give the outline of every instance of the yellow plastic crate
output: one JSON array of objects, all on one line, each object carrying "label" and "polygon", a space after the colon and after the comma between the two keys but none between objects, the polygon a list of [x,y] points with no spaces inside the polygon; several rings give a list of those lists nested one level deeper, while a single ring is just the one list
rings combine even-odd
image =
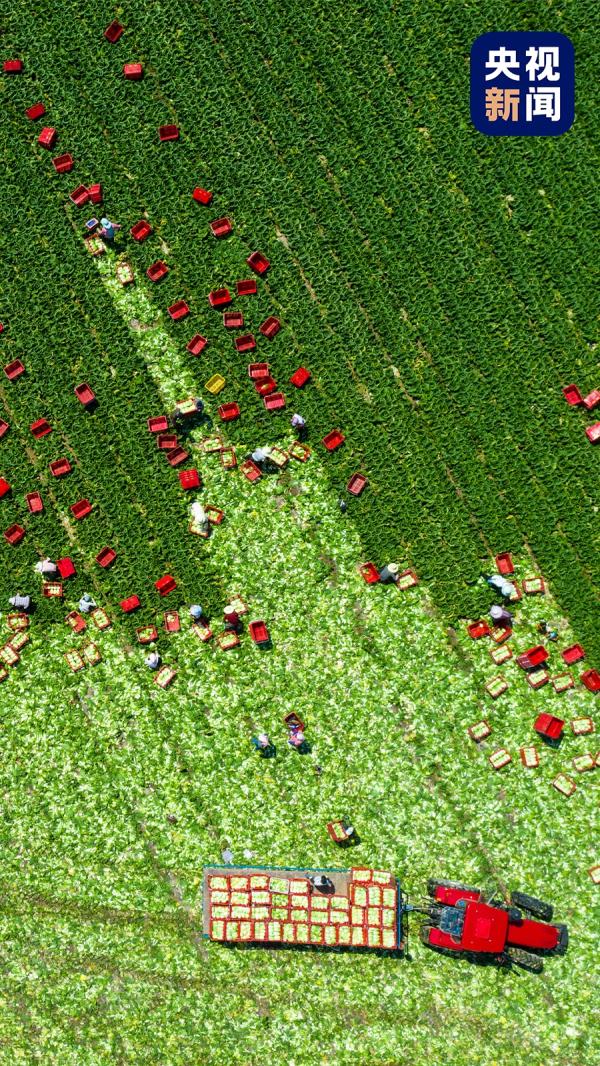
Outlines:
[{"label": "yellow plastic crate", "polygon": [[225,387],[225,379],[219,374],[215,374],[206,382],[205,387],[211,394],[216,395]]}]

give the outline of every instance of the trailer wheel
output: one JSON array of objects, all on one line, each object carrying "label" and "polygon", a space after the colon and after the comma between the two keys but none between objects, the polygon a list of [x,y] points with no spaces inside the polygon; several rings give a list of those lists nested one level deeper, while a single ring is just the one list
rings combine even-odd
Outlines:
[{"label": "trailer wheel", "polygon": [[538,899],[521,892],[513,892],[510,897],[512,905],[526,911],[539,919],[550,922],[553,915],[553,906]]},{"label": "trailer wheel", "polygon": [[480,889],[460,883],[446,880],[430,878],[427,883],[427,890],[429,895],[433,897],[438,887],[453,889],[469,892],[475,892],[480,893]]},{"label": "trailer wheel", "polygon": [[511,962],[523,969],[536,974],[541,973],[543,969],[543,959],[520,948],[512,947],[508,947],[506,953]]}]

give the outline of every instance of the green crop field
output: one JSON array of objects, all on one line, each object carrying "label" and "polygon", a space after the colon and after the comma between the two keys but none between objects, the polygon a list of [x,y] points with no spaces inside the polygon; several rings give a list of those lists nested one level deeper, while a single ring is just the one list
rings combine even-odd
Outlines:
[{"label": "green crop field", "polygon": [[[584,670],[600,669],[598,452],[585,436],[596,416],[566,405],[561,387],[575,382],[584,395],[600,385],[597,351],[597,13],[591,3],[532,5],[352,4],[131,2],[118,8],[70,0],[51,6],[17,0],[1,15],[0,59],[22,58],[22,74],[0,74],[0,355],[0,368],[21,359],[26,373],[12,381],[0,370],[0,474],[11,486],[0,502],[0,533],[17,524],[26,532],[18,545],[0,535],[0,1063],[87,1064],[401,1066],[595,1066],[600,1057],[594,969],[597,953],[597,772],[578,772],[574,758],[597,755],[597,734],[575,736],[571,720],[596,717],[598,698],[579,681]],[[227,847],[238,864],[309,867],[367,864],[393,871],[416,903],[431,876],[528,893],[550,900],[571,931],[567,955],[548,959],[541,975],[439,956],[421,944],[413,916],[406,954],[217,944],[202,937],[202,866],[219,864]],[[484,138],[469,119],[469,51],[474,38],[490,29],[541,29],[565,32],[576,46],[577,112],[573,129],[559,138]],[[510,661],[492,662],[493,640],[470,640],[465,623],[485,616],[494,598],[483,577],[506,550],[514,554],[517,583],[543,576],[546,591],[516,602]],[[291,415],[297,409],[307,420],[310,456],[252,484],[206,445],[217,434],[243,458],[258,445],[292,446]],[[203,398],[206,414],[178,434],[203,487],[186,493],[146,424],[192,395]],[[272,647],[257,648],[244,628],[240,646],[224,652],[190,628],[188,605],[201,603],[217,637],[224,605],[236,594],[270,627]],[[206,295],[227,285],[257,348],[241,355]],[[539,640],[542,618],[554,625],[546,685],[534,691],[514,659]],[[357,567],[394,560],[417,572],[416,588],[367,585]],[[76,569],[59,599],[44,597],[36,562],[70,556]],[[267,362],[288,406],[269,414],[247,375],[252,360]],[[135,630],[155,624],[156,647],[175,678],[165,691],[156,685]],[[105,214],[123,227],[99,258],[85,247],[85,221]],[[112,624],[75,634],[64,620],[89,592]],[[235,281],[253,276],[245,259],[258,248],[272,264],[252,296],[235,297]],[[190,505],[196,499],[225,513],[207,539],[192,535]],[[325,824],[347,814],[361,837],[356,850],[336,851]],[[531,727],[542,710],[567,722],[560,748],[546,747]],[[288,747],[282,717],[292,710],[304,718],[311,751],[303,755]],[[7,600],[28,593],[35,607],[20,648]],[[68,194],[101,182],[102,204],[76,207]],[[71,672],[65,657],[92,644],[101,660]],[[276,744],[276,758],[261,760],[249,739],[265,729]],[[82,381],[94,389],[98,406],[86,411],[73,394]],[[346,482],[358,470],[369,480],[360,498],[349,495]],[[566,667],[560,652],[578,641],[586,660]],[[540,767],[525,769],[518,750],[535,743]],[[230,217],[233,233],[216,241],[208,223]],[[270,314],[283,324],[271,342],[258,329]],[[492,735],[477,745],[466,731],[483,719]],[[217,408],[237,401],[242,417],[222,423]],[[181,632],[165,633],[166,609],[181,612]],[[153,583],[167,573],[178,585],[164,600]],[[102,34],[115,16],[125,31],[113,45]],[[569,798],[551,786],[560,773],[577,785]],[[51,159],[71,152],[74,169],[59,175]],[[129,234],[140,218],[153,227],[143,244]],[[145,272],[158,259],[170,269],[156,285]],[[118,556],[106,571],[94,559],[108,544]],[[506,747],[511,763],[495,772],[488,757]],[[300,365],[312,374],[302,391],[288,382]],[[37,142],[44,125],[58,132],[51,152]],[[335,428],[346,440],[332,453],[321,442]],[[177,124],[179,140],[160,143],[159,126]],[[198,358],[185,348],[196,333],[209,341]],[[166,309],[183,299],[191,312],[173,322]],[[72,471],[56,479],[48,464],[67,457]],[[142,81],[124,79],[127,62],[143,63]],[[196,185],[214,193],[210,207],[191,199]],[[29,427],[42,417],[53,429],[38,441]],[[142,606],[128,617],[119,602],[135,593]],[[25,495],[37,490],[45,506],[31,515]],[[92,512],[78,521],[69,508],[84,498]],[[485,689],[499,677],[509,686],[496,700]],[[204,387],[215,373],[226,381],[217,397]],[[33,122],[24,111],[40,100],[47,113]],[[122,286],[115,272],[126,261],[134,283]],[[563,693],[555,677],[567,671],[575,683]]]}]

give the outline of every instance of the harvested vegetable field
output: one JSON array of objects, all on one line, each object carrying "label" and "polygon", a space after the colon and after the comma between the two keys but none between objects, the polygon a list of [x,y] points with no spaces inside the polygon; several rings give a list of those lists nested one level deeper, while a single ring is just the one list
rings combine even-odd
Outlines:
[{"label": "harvested vegetable field", "polygon": [[[482,1064],[594,1066],[600,1054],[593,982],[597,945],[597,739],[600,678],[598,449],[586,433],[597,419],[597,198],[594,194],[598,83],[592,5],[576,2],[547,20],[575,43],[578,96],[574,129],[558,138],[484,138],[470,126],[469,46],[491,26],[488,8],[362,4],[326,11],[311,3],[141,4],[115,9],[68,1],[50,12],[22,0],[2,16],[1,61],[22,59],[22,71],[0,73],[0,141],[6,176],[0,194],[0,729],[2,798],[0,1062],[214,1064]],[[406,952],[220,943],[203,936],[203,867],[221,867],[224,851],[239,865],[323,870],[360,864],[391,871],[417,904],[430,877],[540,896],[569,927],[569,951],[546,961],[541,975],[438,955],[419,942],[419,917],[411,916]],[[485,580],[508,552],[516,588],[509,637],[484,623],[496,595]],[[535,27],[535,11],[506,3],[493,17],[515,30]],[[357,847],[339,850],[325,827],[346,815],[358,829]],[[547,743],[532,726],[544,712],[565,722],[560,745]],[[293,711],[305,722],[307,749],[289,746],[283,718]],[[243,617],[238,644],[223,630],[223,609],[236,597]],[[274,448],[275,470],[253,473],[245,457],[263,445]],[[277,750],[264,760],[249,741],[264,730]],[[376,579],[392,559],[405,575],[396,587]],[[250,621],[265,621],[270,643],[252,641]],[[299,411],[307,422],[300,445],[289,419]],[[34,571],[44,557],[61,564],[50,578]],[[562,390],[573,383],[589,403],[572,403]],[[534,664],[517,661],[539,645],[547,653]],[[367,480],[358,496],[346,487],[355,473]],[[31,597],[29,613],[8,604],[16,596]],[[208,529],[190,511],[195,500],[206,510]],[[103,215],[122,228],[101,237]],[[191,604],[203,605],[203,624],[190,619]],[[144,663],[154,649],[162,661],[155,671]]]}]

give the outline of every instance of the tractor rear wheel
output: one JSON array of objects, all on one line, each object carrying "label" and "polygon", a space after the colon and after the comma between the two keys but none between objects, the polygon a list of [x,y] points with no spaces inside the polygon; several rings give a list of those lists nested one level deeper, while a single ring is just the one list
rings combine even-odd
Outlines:
[{"label": "tractor rear wheel", "polygon": [[480,889],[460,883],[446,880],[430,878],[427,883],[427,891],[430,896],[435,896],[436,889],[439,887],[458,890],[468,892],[475,892],[480,893]]},{"label": "tractor rear wheel", "polygon": [[513,892],[510,897],[512,905],[518,908],[526,911],[537,918],[548,922],[552,920],[553,912],[553,906],[538,899],[521,892]]},{"label": "tractor rear wheel", "polygon": [[514,947],[508,947],[506,953],[510,961],[521,968],[533,973],[541,973],[543,969],[543,959],[520,948]]}]

